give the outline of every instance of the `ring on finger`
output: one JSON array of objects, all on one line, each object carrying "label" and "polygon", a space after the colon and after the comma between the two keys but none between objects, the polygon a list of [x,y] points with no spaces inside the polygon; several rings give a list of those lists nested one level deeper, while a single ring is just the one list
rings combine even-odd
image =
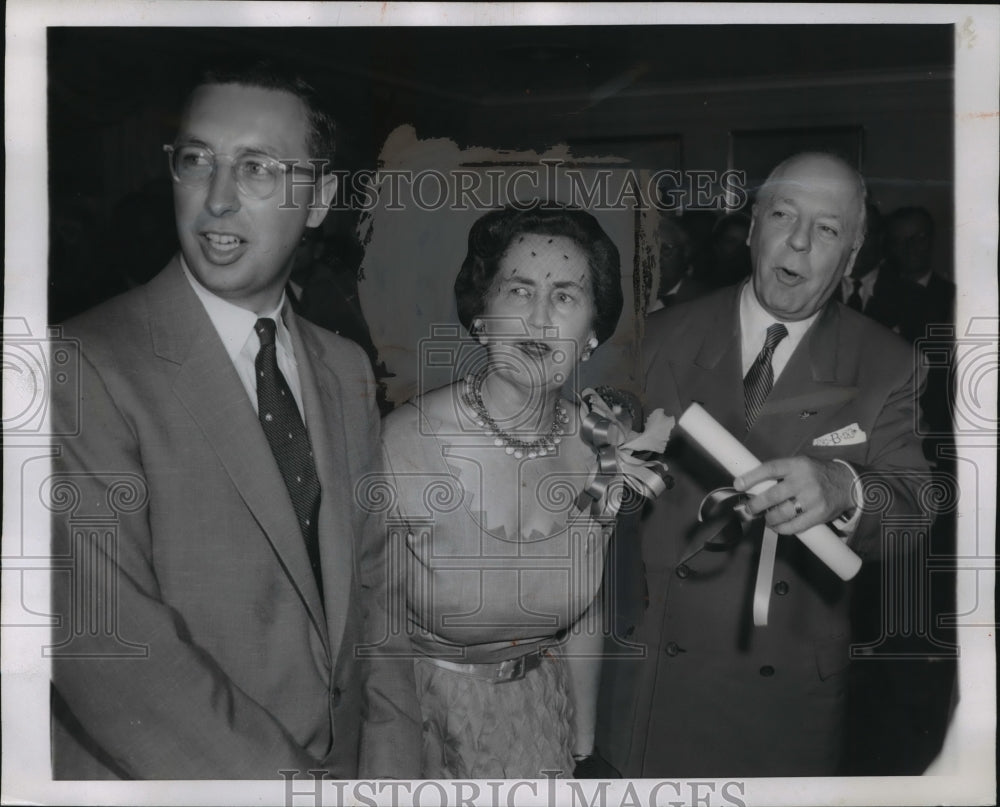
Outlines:
[{"label": "ring on finger", "polygon": [[795,514],[797,516],[801,516],[805,511],[800,502],[794,497],[789,500],[793,503]]}]

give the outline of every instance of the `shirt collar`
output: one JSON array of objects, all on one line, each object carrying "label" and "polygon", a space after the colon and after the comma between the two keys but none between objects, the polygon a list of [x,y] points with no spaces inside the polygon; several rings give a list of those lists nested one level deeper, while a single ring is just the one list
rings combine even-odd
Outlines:
[{"label": "shirt collar", "polygon": [[290,359],[294,355],[291,349],[291,338],[283,322],[282,313],[287,300],[284,290],[276,307],[266,314],[260,315],[231,303],[207,290],[192,274],[181,254],[180,259],[182,270],[217,331],[231,360],[236,362],[241,353],[247,354],[245,348],[249,348],[251,358],[255,357],[260,345],[254,327],[259,318],[272,318],[276,323],[276,339],[279,349],[287,352]]},{"label": "shirt collar", "polygon": [[842,278],[841,285],[845,302],[853,292],[855,281],[860,280],[859,292],[866,298],[872,295],[879,272],[879,267],[876,267],[863,276],[859,278],[852,275],[846,275]]},{"label": "shirt collar", "polygon": [[[759,334],[759,341],[763,345],[767,328],[779,321],[761,305],[756,296],[751,279],[746,282],[741,294],[740,305],[740,312],[741,332],[745,341]],[[821,312],[818,311],[806,319],[795,321],[780,321],[786,326],[791,343],[797,344]]]},{"label": "shirt collar", "polygon": [[684,281],[683,277],[663,296],[665,297],[675,295],[678,293]]}]

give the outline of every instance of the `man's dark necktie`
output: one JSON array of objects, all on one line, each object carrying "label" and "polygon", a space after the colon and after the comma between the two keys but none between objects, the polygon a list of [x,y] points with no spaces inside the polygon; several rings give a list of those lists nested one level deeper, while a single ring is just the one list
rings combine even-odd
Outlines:
[{"label": "man's dark necktie", "polygon": [[320,499],[320,489],[309,436],[291,391],[277,364],[276,351],[276,325],[274,319],[260,318],[254,327],[261,344],[255,363],[259,419],[285,483],[305,541],[308,554],[322,596],[322,580],[319,553],[317,521]]},{"label": "man's dark necktie", "polygon": [[862,284],[862,280],[858,278],[852,278],[853,289],[846,302],[848,306],[860,312],[863,310],[863,303],[860,291]]},{"label": "man's dark necktie", "polygon": [[787,329],[783,324],[777,323],[768,327],[764,345],[744,379],[745,406],[747,431],[749,431],[773,386],[773,379],[772,357],[776,346],[787,334]]}]

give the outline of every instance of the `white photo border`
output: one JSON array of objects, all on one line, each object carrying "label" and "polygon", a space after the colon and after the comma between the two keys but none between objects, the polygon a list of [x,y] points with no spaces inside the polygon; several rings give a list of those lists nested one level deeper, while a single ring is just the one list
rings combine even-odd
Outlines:
[{"label": "white photo border", "polygon": [[[1000,6],[843,4],[564,4],[183,2],[12,0],[7,4],[5,123],[6,132],[5,317],[21,320],[29,335],[45,335],[48,222],[46,127],[46,28],[50,26],[240,26],[445,25],[681,24],[742,23],[777,24],[947,23],[955,26],[955,275],[958,287],[957,335],[997,336],[998,53]],[[990,619],[959,627],[963,659],[958,669],[962,696],[942,754],[930,774],[920,777],[744,780],[742,790],[732,791],[746,805],[992,804],[996,799],[995,756],[996,717],[994,615],[995,537],[995,436],[958,438],[959,450],[972,457],[978,470],[980,510],[960,515],[976,525],[971,546],[960,542],[959,551],[968,568],[959,577],[960,599],[974,586],[978,614]],[[288,804],[288,791],[282,782],[181,782],[77,783],[51,782],[48,712],[48,664],[39,649],[47,632],[13,626],[2,630],[3,804]],[[46,451],[45,439],[4,441],[3,614],[15,612],[24,569],[41,568],[42,558],[25,565],[17,549],[26,529],[45,534],[49,514],[40,507],[20,512],[18,482],[24,456]],[[564,782],[531,786],[482,789],[483,801],[516,799],[519,804],[571,803],[574,795]],[[340,789],[344,803],[389,803],[394,793],[401,805],[414,802],[413,789]],[[628,786],[645,805],[657,781],[613,782],[605,792],[607,805],[629,803]],[[692,803],[710,790],[660,787],[654,803]],[[981,409],[996,416],[996,386],[982,385]],[[337,787],[327,782],[317,803],[337,804]],[[430,787],[415,801],[439,804],[440,791]],[[4,380],[4,407],[9,411],[18,392]],[[961,487],[977,483],[962,462]],[[293,804],[314,804],[311,796],[298,795]],[[47,592],[38,592],[36,600],[47,601]]]}]

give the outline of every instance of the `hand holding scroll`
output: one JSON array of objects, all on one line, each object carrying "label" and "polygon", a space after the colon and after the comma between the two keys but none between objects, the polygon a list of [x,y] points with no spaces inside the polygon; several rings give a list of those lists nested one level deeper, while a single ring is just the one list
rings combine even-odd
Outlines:
[{"label": "hand holding scroll", "polygon": [[853,475],[847,465],[831,461],[821,461],[802,456],[770,460],[735,478],[734,487],[741,492],[748,491],[763,482],[771,481],[775,483],[750,498],[746,506],[752,516],[764,514],[766,524],[780,534],[797,534],[816,525],[829,523],[856,506],[852,498]]},{"label": "hand holding scroll", "polygon": [[[692,403],[677,421],[678,428],[685,433],[735,477],[741,477],[749,493],[753,496],[759,496],[767,490],[778,486],[773,476],[767,476],[768,470],[761,472],[760,468],[765,467],[748,450],[697,403]],[[799,539],[843,580],[851,580],[860,569],[861,559],[848,547],[823,523],[817,522],[814,526],[795,531]],[[764,474],[751,487],[746,484],[751,471]],[[782,497],[780,490],[777,495],[782,503],[788,500],[787,494]],[[793,502],[790,509],[797,510]],[[796,515],[806,515],[802,504],[803,512]]]}]

